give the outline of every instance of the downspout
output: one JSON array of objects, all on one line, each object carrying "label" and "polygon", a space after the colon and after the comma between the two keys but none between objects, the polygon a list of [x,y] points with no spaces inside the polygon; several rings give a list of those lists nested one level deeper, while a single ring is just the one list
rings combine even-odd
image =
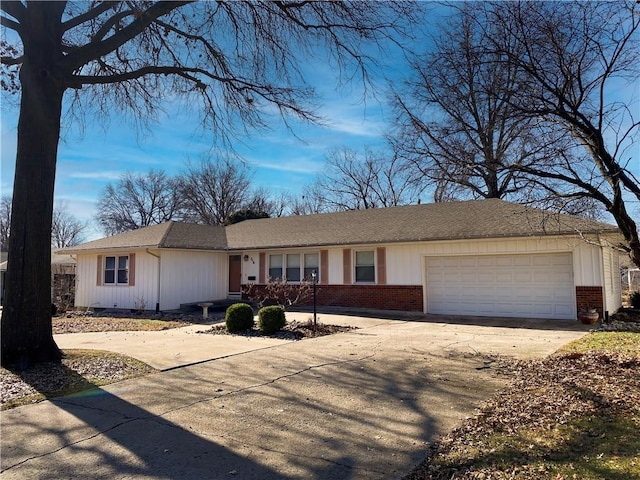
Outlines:
[{"label": "downspout", "polygon": [[[601,321],[604,323],[608,323],[609,319],[609,315],[607,301],[607,273],[605,270],[605,260],[604,255],[610,252],[605,252],[604,245],[600,236],[600,234],[597,234],[597,244],[599,247],[599,257],[601,269],[601,273],[602,297],[602,316]],[[611,258],[609,258],[609,265],[611,261]],[[611,265],[608,266],[611,268]]]},{"label": "downspout", "polygon": [[77,254],[74,258],[74,254],[69,256],[74,260],[73,268],[74,280],[74,308],[76,305],[76,294],[77,292],[79,279],[77,273]]},{"label": "downspout", "polygon": [[150,255],[157,258],[158,259],[158,263],[157,286],[157,299],[155,311],[156,314],[160,312],[160,303],[161,281],[161,256],[153,253],[147,248],[145,251]]}]

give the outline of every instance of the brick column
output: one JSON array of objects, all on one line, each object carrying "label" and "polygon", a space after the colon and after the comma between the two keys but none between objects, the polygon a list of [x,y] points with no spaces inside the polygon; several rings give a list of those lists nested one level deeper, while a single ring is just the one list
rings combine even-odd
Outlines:
[{"label": "brick column", "polygon": [[603,298],[603,291],[601,286],[576,286],[576,301],[577,311],[579,312],[588,308],[595,308],[603,318],[604,315],[603,306],[604,305]]}]

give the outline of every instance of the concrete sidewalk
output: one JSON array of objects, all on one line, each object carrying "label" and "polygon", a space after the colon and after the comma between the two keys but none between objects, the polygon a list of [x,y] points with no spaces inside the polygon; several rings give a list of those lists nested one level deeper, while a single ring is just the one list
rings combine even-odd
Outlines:
[{"label": "concrete sidewalk", "polygon": [[[189,353],[188,363],[196,364],[104,387],[93,391],[2,412],[2,479],[90,478],[193,479],[207,478],[266,479],[312,478],[321,479],[380,479],[401,478],[424,457],[425,446],[472,414],[480,403],[509,380],[492,368],[487,353],[521,357],[544,356],[589,330],[575,325],[554,331],[549,324],[529,324],[529,328],[513,328],[440,319],[423,321],[388,320],[322,315],[322,323],[346,323],[362,327],[351,332],[295,342],[262,343],[260,338],[219,337],[192,333],[192,326],[164,336],[106,337],[99,348],[116,350],[140,358],[142,352],[163,367],[178,366]],[[56,338],[63,348],[77,348],[91,341],[71,334],[65,347],[61,337]],[[231,341],[214,352],[213,343]]]}]

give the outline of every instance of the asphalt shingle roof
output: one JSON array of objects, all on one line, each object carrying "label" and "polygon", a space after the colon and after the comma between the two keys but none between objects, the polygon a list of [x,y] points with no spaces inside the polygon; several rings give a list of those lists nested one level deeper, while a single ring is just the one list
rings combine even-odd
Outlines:
[{"label": "asphalt shingle roof", "polygon": [[184,223],[171,221],[164,223],[150,226],[89,242],[62,250],[66,252],[79,252],[93,250],[107,250],[129,248],[171,248],[194,249],[225,249],[226,241],[224,227]]},{"label": "asphalt shingle roof", "polygon": [[601,232],[614,233],[619,230],[614,226],[569,215],[551,213],[495,199],[473,201],[438,203],[310,215],[250,220],[226,227],[218,226],[209,226],[171,222],[144,228],[70,248],[66,252],[104,249],[144,247],[199,249],[245,249],[368,244],[462,239],[495,238],[558,235]]}]

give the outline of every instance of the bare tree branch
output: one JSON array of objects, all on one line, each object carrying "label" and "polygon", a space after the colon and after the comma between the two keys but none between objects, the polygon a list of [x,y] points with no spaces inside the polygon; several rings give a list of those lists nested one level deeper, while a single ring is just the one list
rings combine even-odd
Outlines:
[{"label": "bare tree branch", "polygon": [[67,31],[84,23],[93,20],[110,9],[114,8],[114,3],[110,1],[106,1],[102,2],[99,2],[97,6],[88,10],[85,12],[62,23],[62,28]]},{"label": "bare tree branch", "polygon": [[[3,21],[1,25],[8,26],[14,30],[20,31],[19,25],[24,21],[26,13],[26,8],[21,2],[17,1],[5,1],[0,4],[0,11],[4,12],[14,18],[17,22],[17,23],[10,19],[7,19],[4,16],[0,17]],[[6,19],[11,23],[9,25],[5,24],[4,21]]]},{"label": "bare tree branch", "polygon": [[21,28],[19,23],[12,20],[4,16],[0,16],[0,24],[17,32],[21,32],[20,31]]},{"label": "bare tree branch", "polygon": [[177,187],[177,180],[167,176],[164,171],[152,169],[144,175],[127,172],[121,176],[120,180],[115,184],[108,184],[101,192],[98,199],[96,219],[106,234],[111,235],[173,220],[181,220],[184,216],[183,202]]},{"label": "bare tree branch", "polygon": [[84,46],[79,48],[67,56],[63,62],[66,67],[69,71],[75,70],[95,59],[106,55],[115,51],[127,42],[138,36],[151,24],[158,18],[182,6],[192,2],[194,0],[188,0],[184,1],[164,1],[153,3],[149,8],[144,11],[139,11],[136,16],[135,20],[106,39],[96,43],[91,42]]}]

